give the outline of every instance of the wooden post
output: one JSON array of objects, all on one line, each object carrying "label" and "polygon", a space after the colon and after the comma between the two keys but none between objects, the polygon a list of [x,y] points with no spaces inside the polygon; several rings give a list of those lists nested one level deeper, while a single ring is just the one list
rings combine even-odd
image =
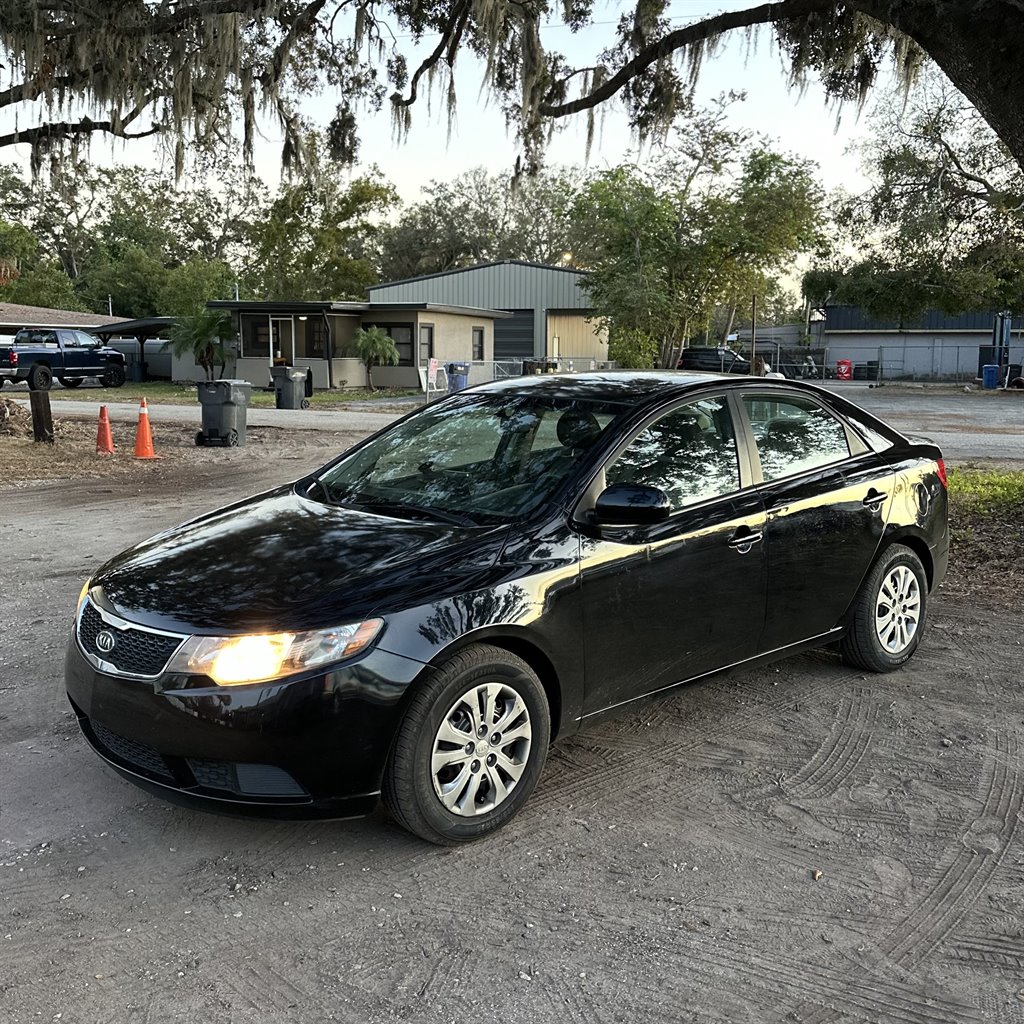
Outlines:
[{"label": "wooden post", "polygon": [[54,443],[54,433],[50,400],[48,392],[44,391],[30,391],[29,395],[34,437],[35,442],[43,442]]}]

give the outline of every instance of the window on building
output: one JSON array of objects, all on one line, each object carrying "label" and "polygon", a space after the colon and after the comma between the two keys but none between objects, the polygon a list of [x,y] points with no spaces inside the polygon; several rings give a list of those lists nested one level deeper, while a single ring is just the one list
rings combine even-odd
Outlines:
[{"label": "window on building", "polygon": [[472,327],[472,360],[479,362],[484,360],[484,327]]},{"label": "window on building", "polygon": [[414,366],[413,324],[364,323],[363,326],[368,329],[374,327],[378,327],[391,337],[394,342],[399,355],[399,366]]},{"label": "window on building", "polygon": [[327,327],[323,319],[318,317],[306,321],[308,355],[312,357],[326,359],[328,348],[328,334]]},{"label": "window on building", "polygon": [[427,366],[429,359],[433,357],[434,351],[434,325],[421,324],[419,330],[419,366]]},{"label": "window on building", "polygon": [[266,317],[242,317],[242,339],[241,356],[248,357],[269,359],[270,353],[270,330]]}]

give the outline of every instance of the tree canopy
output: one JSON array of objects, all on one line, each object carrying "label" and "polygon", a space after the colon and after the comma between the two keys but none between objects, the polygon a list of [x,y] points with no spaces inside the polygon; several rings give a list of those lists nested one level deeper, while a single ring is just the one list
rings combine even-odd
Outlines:
[{"label": "tree canopy", "polygon": [[864,194],[837,196],[834,204],[837,232],[831,252],[820,255],[804,280],[804,293],[819,304],[825,299],[858,305],[877,315],[908,319],[931,307],[951,312],[1001,309],[1024,310],[1024,172],[970,104],[938,76],[930,76],[909,105],[894,95],[869,118],[870,135],[861,148],[864,170],[872,185]]},{"label": "tree canopy", "polygon": [[595,242],[593,273],[583,282],[596,312],[612,330],[610,356],[623,362],[648,366],[651,355],[661,367],[674,368],[683,347],[696,335],[706,332],[717,308],[736,306],[770,290],[773,278],[792,259],[818,242],[822,195],[808,164],[772,151],[764,142],[728,128],[724,103],[709,111],[697,111],[659,158],[640,167],[623,166],[596,176],[580,198],[575,214]]},{"label": "tree canopy", "polygon": [[486,65],[484,87],[520,144],[521,166],[532,173],[539,167],[552,127],[559,119],[593,112],[615,97],[640,139],[662,136],[684,108],[702,62],[727,33],[769,31],[787,61],[795,86],[816,75],[837,101],[862,100],[890,59],[909,81],[927,54],[974,105],[1024,167],[1024,64],[1019,58],[1024,0],[780,0],[706,17],[680,27],[667,14],[668,0],[634,0],[607,34],[600,51],[579,65],[545,42],[544,25],[561,24],[574,33],[601,23],[592,0],[240,0],[89,0],[1,0],[0,5],[0,58],[10,81],[0,92],[0,108],[17,112],[17,126],[0,137],[0,146],[29,143],[37,168],[49,154],[100,133],[126,138],[156,135],[166,139],[180,173],[188,146],[222,149],[237,127],[244,154],[251,157],[259,112],[274,117],[284,132],[283,164],[302,165],[307,127],[298,111],[298,97],[323,87],[339,98],[335,114],[326,131],[332,155],[352,163],[358,154],[358,114],[389,104],[398,130],[403,132],[428,93],[440,94],[451,114],[458,99],[456,63],[467,50]]}]

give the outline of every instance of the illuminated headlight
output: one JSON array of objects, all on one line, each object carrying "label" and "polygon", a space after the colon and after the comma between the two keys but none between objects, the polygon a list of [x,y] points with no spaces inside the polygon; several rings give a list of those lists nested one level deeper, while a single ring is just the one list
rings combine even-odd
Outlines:
[{"label": "illuminated headlight", "polygon": [[271,680],[333,663],[353,656],[370,645],[383,627],[383,619],[371,619],[360,623],[311,632],[262,634],[222,637],[193,636],[179,649],[166,668],[166,672],[205,675],[223,687]]}]

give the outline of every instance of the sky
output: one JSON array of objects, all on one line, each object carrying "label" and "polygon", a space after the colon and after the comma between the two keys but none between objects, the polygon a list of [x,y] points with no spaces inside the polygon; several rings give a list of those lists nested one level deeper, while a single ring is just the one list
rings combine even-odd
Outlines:
[{"label": "sky", "polygon": [[[848,148],[866,130],[854,107],[843,109],[838,126],[836,112],[828,108],[821,87],[814,81],[802,92],[788,86],[785,67],[768,29],[764,29],[750,45],[744,33],[734,33],[702,67],[696,99],[703,104],[730,90],[745,90],[747,101],[732,108],[731,123],[776,139],[781,149],[817,161],[824,187],[864,188],[858,158]],[[433,180],[446,180],[481,164],[493,172],[512,170],[517,153],[513,140],[508,139],[501,113],[480,93],[483,65],[468,52],[459,56],[455,72],[459,100],[454,128],[449,139],[445,106],[440,94],[434,96],[430,109],[422,96],[413,109],[413,128],[403,143],[395,142],[388,109],[360,117],[361,165],[377,164],[407,202],[418,200],[421,187]],[[622,0],[596,0],[593,25],[576,36],[560,24],[543,27],[541,36],[547,48],[562,49],[573,64],[588,64],[611,42],[618,16],[632,5]],[[613,166],[637,151],[621,109],[614,102],[605,106],[588,163],[595,168]],[[101,164],[171,165],[151,141],[96,140],[90,158]],[[583,116],[561,123],[547,154],[548,164],[573,165],[585,162],[586,122]],[[274,125],[264,120],[256,148],[256,170],[271,185],[279,179],[282,136]],[[673,0],[667,13],[678,26],[707,15],[751,6],[751,0]],[[326,93],[304,99],[302,109],[315,123],[326,124],[334,111],[338,96]],[[0,160],[18,159],[27,166],[27,146],[0,153]],[[0,116],[0,132],[14,127],[10,111]],[[428,37],[420,44],[423,53],[437,41]],[[29,123],[22,110],[20,122]]]},{"label": "sky", "polygon": [[[787,72],[769,29],[764,29],[750,46],[744,33],[734,33],[702,67],[695,96],[703,105],[729,90],[746,91],[747,101],[732,107],[731,123],[778,139],[779,148],[817,161],[825,187],[863,188],[866,184],[856,155],[848,152],[849,144],[864,134],[865,126],[854,105],[841,111],[840,124],[816,81],[801,92],[788,86]],[[480,164],[495,172],[512,169],[518,150],[506,132],[502,113],[480,93],[484,64],[467,51],[456,63],[457,114],[452,134],[448,139],[447,112],[440,93],[435,96],[431,110],[418,100],[413,109],[413,127],[403,144],[395,144],[388,108],[360,120],[361,163],[378,164],[408,202],[418,198],[420,187],[432,180],[445,180]],[[542,40],[548,49],[561,49],[575,66],[587,66],[611,42],[619,14],[633,5],[619,0],[597,0],[594,12],[595,25],[576,35],[560,24],[542,27]],[[606,104],[588,163],[597,168],[616,165],[637,149],[619,104]],[[562,122],[547,153],[548,164],[581,165],[586,159],[586,118],[582,115]],[[723,10],[740,10],[754,5],[750,0],[673,0],[667,12],[677,27]],[[257,152],[257,168],[269,180],[278,172],[281,134],[266,130]],[[327,123],[338,99],[330,94],[307,100],[302,109],[316,122]],[[424,40],[423,51],[427,51],[437,42],[435,37]],[[893,81],[887,74],[882,87]]]}]

